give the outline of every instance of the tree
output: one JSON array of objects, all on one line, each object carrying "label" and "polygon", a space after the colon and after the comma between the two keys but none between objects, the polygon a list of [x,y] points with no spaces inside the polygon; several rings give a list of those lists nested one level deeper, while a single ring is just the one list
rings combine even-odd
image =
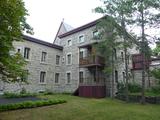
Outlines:
[{"label": "tree", "polygon": [[104,18],[100,20],[99,25],[98,23],[97,28],[101,30],[100,34],[99,35],[100,37],[99,38],[103,41],[101,42],[100,43],[96,45],[96,47],[100,54],[104,56],[105,58],[106,64],[106,68],[105,66],[104,72],[109,76],[111,75],[109,74],[113,74],[111,76],[111,97],[114,98],[114,74],[115,64],[117,59],[116,57],[116,53],[115,48],[119,46],[121,42],[117,41],[117,30],[115,30],[116,23],[113,19],[113,18],[109,16],[105,16]]},{"label": "tree", "polygon": [[[117,25],[118,27],[120,29],[117,29],[118,35],[122,37],[123,38],[123,42],[121,42],[122,46],[123,46],[125,62],[125,71],[126,75],[125,73],[126,79],[125,85],[126,91],[125,89],[126,93],[126,101],[128,101],[128,79],[129,81],[128,72],[128,53],[127,51],[128,47],[131,47],[131,43],[134,41],[129,40],[127,31],[126,27],[126,24],[130,23],[129,22],[131,17],[130,14],[133,10],[132,9],[132,2],[129,0],[103,0],[104,6],[105,7],[97,7],[95,10],[96,12],[106,14],[112,17],[113,18],[112,20],[119,24],[119,27],[118,25],[114,23],[115,24],[111,24],[113,28],[115,28]],[[110,38],[113,39],[115,38]]]},{"label": "tree", "polygon": [[11,51],[14,51],[13,42],[16,41],[22,41],[22,35],[23,31],[28,33],[32,33],[32,28],[26,23],[26,19],[27,11],[24,6],[24,2],[21,0],[0,0],[0,74],[2,77],[1,81],[2,80],[6,82],[14,82],[19,81],[19,78],[23,76],[25,73],[24,66],[26,63],[22,57],[19,53],[14,54],[11,54]]},{"label": "tree", "polygon": [[149,57],[148,51],[146,51],[146,48],[148,48],[149,40],[150,39],[156,37],[151,37],[151,35],[147,34],[146,31],[148,29],[154,29],[159,26],[160,14],[160,0],[133,0],[133,5],[134,9],[133,16],[133,23],[140,27],[141,31],[141,33],[139,37],[138,37],[141,42],[140,43],[140,48],[141,54],[142,54],[144,58],[142,64],[143,69],[142,72],[142,99],[141,101],[143,105],[145,102],[145,77],[146,65],[145,65],[148,55]]}]

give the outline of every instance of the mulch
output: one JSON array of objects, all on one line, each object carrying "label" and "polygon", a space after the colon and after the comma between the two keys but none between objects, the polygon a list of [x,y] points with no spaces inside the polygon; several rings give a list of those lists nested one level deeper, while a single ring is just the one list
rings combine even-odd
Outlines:
[{"label": "mulch", "polygon": [[8,104],[17,103],[28,101],[34,101],[41,100],[45,100],[40,98],[34,97],[29,97],[15,98],[5,98],[1,96],[0,97],[0,105]]}]

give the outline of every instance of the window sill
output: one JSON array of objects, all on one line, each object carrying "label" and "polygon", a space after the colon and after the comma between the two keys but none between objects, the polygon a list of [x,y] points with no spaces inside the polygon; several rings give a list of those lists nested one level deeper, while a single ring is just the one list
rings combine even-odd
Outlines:
[{"label": "window sill", "polygon": [[60,86],[60,83],[56,83],[53,85]]},{"label": "window sill", "polygon": [[40,64],[48,65],[47,64],[49,63],[44,62],[40,62]]},{"label": "window sill", "polygon": [[71,83],[66,83],[66,85],[71,85]]},{"label": "window sill", "polygon": [[46,85],[48,83],[39,83],[39,85]]},{"label": "window sill", "polygon": [[62,65],[55,65],[56,67],[60,67]]},{"label": "window sill", "polygon": [[73,64],[66,64],[67,66],[71,66]]},{"label": "window sill", "polygon": [[32,60],[30,59],[23,58],[26,59],[24,60],[28,62]]}]

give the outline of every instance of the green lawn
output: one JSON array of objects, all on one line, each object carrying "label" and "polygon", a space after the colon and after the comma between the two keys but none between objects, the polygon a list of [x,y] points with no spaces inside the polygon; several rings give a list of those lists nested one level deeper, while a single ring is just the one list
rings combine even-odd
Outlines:
[{"label": "green lawn", "polygon": [[66,99],[69,102],[62,104],[49,106],[29,109],[16,110],[14,111],[4,112],[0,113],[0,120],[160,120],[160,105],[150,105],[152,104],[145,105],[126,103],[118,100],[104,99],[92,99],[76,97],[68,95],[50,95],[46,96],[41,97],[53,99],[60,98]]}]

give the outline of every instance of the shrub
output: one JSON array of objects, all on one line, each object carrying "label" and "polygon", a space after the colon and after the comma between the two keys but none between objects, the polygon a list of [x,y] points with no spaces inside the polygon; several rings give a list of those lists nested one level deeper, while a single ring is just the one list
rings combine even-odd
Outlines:
[{"label": "shrub", "polygon": [[117,84],[118,94],[120,93],[121,94],[125,92],[125,84],[121,82],[120,82]]},{"label": "shrub", "polygon": [[12,104],[0,105],[0,111],[14,110],[18,109],[29,108],[39,107],[43,106],[52,105],[64,103],[67,101],[63,100],[40,100],[38,101],[27,101],[25,102]]},{"label": "shrub", "polygon": [[[139,84],[133,83],[129,83],[128,86],[128,91],[132,93],[140,92],[141,90],[141,86]],[[124,94],[125,92],[125,88],[126,88],[124,83],[118,83],[117,87],[118,91],[118,93]]]},{"label": "shrub", "polygon": [[140,85],[135,83],[129,83],[128,86],[129,92],[133,93],[140,92],[141,92],[142,89]]},{"label": "shrub", "polygon": [[150,87],[152,88],[148,91],[156,94],[160,94],[160,86],[153,86],[155,87]]}]

